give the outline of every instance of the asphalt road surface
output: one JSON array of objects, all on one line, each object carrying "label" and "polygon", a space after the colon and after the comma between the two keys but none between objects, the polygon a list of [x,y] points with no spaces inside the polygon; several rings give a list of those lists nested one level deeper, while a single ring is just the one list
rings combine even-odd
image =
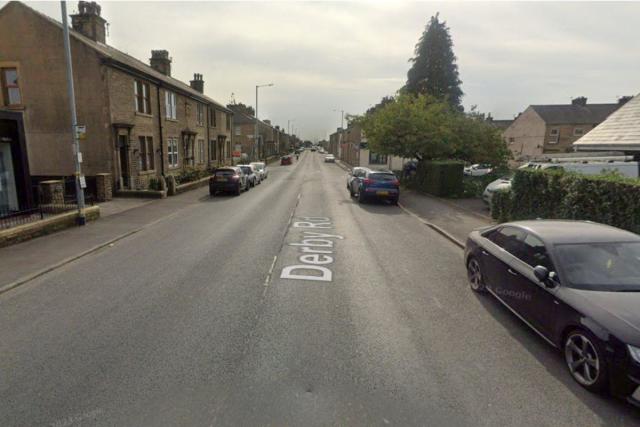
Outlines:
[{"label": "asphalt road surface", "polygon": [[273,166],[268,180],[244,195],[210,198],[203,188],[195,202],[114,245],[82,258],[0,296],[0,426],[79,425],[124,426],[297,425],[494,425],[543,426],[640,425],[640,411],[616,399],[592,395],[575,384],[566,372],[560,355],[493,299],[473,294],[467,285],[461,250],[396,206],[380,204],[361,205],[348,197],[344,171],[335,164],[323,164],[321,154],[307,152],[291,166]]}]

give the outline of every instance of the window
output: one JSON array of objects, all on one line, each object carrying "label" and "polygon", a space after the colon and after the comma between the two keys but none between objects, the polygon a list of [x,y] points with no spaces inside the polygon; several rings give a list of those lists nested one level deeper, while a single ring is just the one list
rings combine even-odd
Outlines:
[{"label": "window", "polygon": [[505,226],[500,229],[485,236],[494,243],[513,255],[519,258],[523,257],[524,248],[523,241],[526,233],[522,230],[514,227]]},{"label": "window", "polygon": [[242,133],[241,126],[237,126],[239,125],[235,126],[235,134],[236,136],[240,136]]},{"label": "window", "polygon": [[16,68],[2,68],[0,75],[0,82],[2,86],[2,92],[5,106],[22,104],[20,90],[18,80],[18,74]]},{"label": "window", "polygon": [[528,233],[523,241],[524,245],[524,251],[522,260],[532,267],[535,267],[539,265],[546,267],[550,271],[554,270],[544,245],[542,241],[536,237]]},{"label": "window", "polygon": [[210,108],[209,111],[210,116],[209,119],[209,123],[211,127],[217,127],[217,116],[215,108]]},{"label": "window", "polygon": [[150,136],[139,136],[140,156],[140,170],[145,171],[154,170],[154,161],[153,138]]},{"label": "window", "polygon": [[574,128],[573,136],[580,136],[584,135],[584,129],[582,128]]},{"label": "window", "polygon": [[216,142],[215,140],[210,140],[209,143],[209,159],[211,160],[215,160],[217,159],[217,155]]},{"label": "window", "polygon": [[387,157],[386,155],[382,155],[371,152],[369,154],[369,164],[386,164],[387,162]]},{"label": "window", "polygon": [[226,113],[225,116],[226,122],[226,126],[225,130],[227,130],[227,131],[231,129],[231,118],[230,114]]},{"label": "window", "polygon": [[167,142],[168,158],[168,163],[169,167],[178,167],[178,138],[168,138]]},{"label": "window", "polygon": [[513,137],[509,137],[509,143],[511,143],[515,142],[515,138]]},{"label": "window", "polygon": [[167,91],[165,94],[165,104],[166,118],[176,120],[177,116],[176,94],[172,92]]},{"label": "window", "polygon": [[199,139],[198,142],[198,151],[199,155],[198,160],[199,163],[204,163],[206,159],[205,154],[205,146],[204,141],[203,139]]},{"label": "window", "polygon": [[197,124],[201,126],[204,125],[204,117],[205,119],[204,112],[204,105],[199,103],[197,105],[197,116],[196,118]]},{"label": "window", "polygon": [[151,114],[150,101],[150,93],[149,84],[136,79],[134,82],[135,106],[137,112],[147,114]]}]

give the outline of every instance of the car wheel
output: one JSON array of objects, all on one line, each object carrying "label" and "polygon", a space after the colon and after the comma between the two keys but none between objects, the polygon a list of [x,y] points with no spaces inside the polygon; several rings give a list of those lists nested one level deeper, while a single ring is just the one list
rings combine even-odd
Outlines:
[{"label": "car wheel", "polygon": [[241,193],[241,187],[239,184],[235,192],[233,193],[237,196],[239,196]]},{"label": "car wheel", "polygon": [[484,280],[481,269],[480,264],[476,258],[470,257],[467,264],[467,271],[469,283],[470,286],[473,291],[481,293],[486,291]]},{"label": "car wheel", "polygon": [[393,198],[395,199],[391,199],[391,202],[392,204],[397,206],[399,201],[398,198]]},{"label": "car wheel", "polygon": [[591,333],[586,330],[580,329],[575,329],[568,334],[564,343],[564,353],[566,365],[573,379],[586,389],[593,392],[600,392],[604,390],[608,383],[606,362],[604,356],[603,346],[598,339]]},{"label": "car wheel", "polygon": [[365,201],[365,197],[363,192],[361,191],[360,191],[357,196],[359,204],[360,203],[364,203]]}]

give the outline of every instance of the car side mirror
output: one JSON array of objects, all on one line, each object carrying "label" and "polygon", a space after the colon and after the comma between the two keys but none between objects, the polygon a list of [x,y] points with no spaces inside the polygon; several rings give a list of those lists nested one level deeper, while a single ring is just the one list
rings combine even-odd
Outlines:
[{"label": "car side mirror", "polygon": [[549,272],[547,268],[543,266],[539,265],[535,267],[533,271],[535,276],[540,282],[545,283],[549,277]]}]

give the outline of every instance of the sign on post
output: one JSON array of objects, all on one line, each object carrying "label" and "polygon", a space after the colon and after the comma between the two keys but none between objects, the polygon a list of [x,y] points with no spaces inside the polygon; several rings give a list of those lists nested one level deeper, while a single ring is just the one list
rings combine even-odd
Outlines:
[{"label": "sign on post", "polygon": [[76,138],[79,140],[85,140],[86,138],[86,126],[84,125],[77,125],[75,128]]}]

